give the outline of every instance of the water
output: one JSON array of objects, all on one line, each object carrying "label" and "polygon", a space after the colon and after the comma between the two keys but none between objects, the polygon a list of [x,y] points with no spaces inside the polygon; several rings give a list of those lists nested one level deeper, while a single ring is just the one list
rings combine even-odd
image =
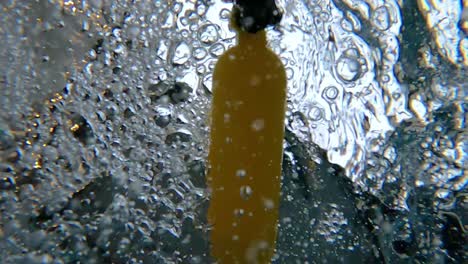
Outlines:
[{"label": "water", "polygon": [[[231,4],[221,1],[142,1],[132,4],[125,1],[5,1],[1,3],[0,92],[0,258],[6,263],[128,262],[133,263],[205,263],[209,261],[206,213],[209,196],[205,181],[212,71],[219,55],[235,43],[234,33],[227,27]],[[277,2],[285,12],[281,24],[268,32],[271,47],[281,58],[287,69],[288,83],[288,104],[279,235],[275,263],[359,263],[363,261],[381,263],[461,263],[466,261],[466,230],[467,135],[466,131],[467,7],[460,1],[282,1]],[[254,122],[252,129],[262,129],[262,122]]]}]

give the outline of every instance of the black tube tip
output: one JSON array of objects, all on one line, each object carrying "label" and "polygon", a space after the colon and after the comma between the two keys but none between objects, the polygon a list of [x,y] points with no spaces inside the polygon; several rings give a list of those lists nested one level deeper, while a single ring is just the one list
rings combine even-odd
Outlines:
[{"label": "black tube tip", "polygon": [[276,5],[275,0],[237,0],[235,6],[233,10],[234,20],[238,27],[243,31],[251,33],[255,33],[264,29],[269,26],[275,26],[280,22],[282,17],[282,13]]}]

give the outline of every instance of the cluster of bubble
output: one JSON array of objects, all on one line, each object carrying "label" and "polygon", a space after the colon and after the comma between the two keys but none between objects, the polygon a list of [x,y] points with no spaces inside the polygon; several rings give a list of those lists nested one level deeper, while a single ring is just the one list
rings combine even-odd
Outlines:
[{"label": "cluster of bubble", "polygon": [[332,162],[346,168],[348,174],[357,184],[365,185],[362,179],[367,153],[371,151],[369,144],[372,140],[384,139],[389,131],[393,131],[393,126],[410,116],[406,109],[405,89],[399,83],[394,73],[399,51],[398,40],[401,24],[401,15],[396,1],[387,1],[383,3],[375,1],[359,1],[292,3],[285,1],[282,5],[287,6],[282,27],[275,43],[278,51],[282,56],[288,70],[289,84],[289,125],[293,131],[301,134],[304,141],[312,141],[328,151],[328,158]]},{"label": "cluster of bubble", "polygon": [[[414,64],[404,65],[408,70],[404,79],[409,82],[409,108],[413,116],[394,131],[386,142],[375,142],[374,149],[379,149],[367,158],[366,185],[368,190],[383,203],[386,208],[392,208],[392,215],[386,217],[392,227],[391,232],[380,232],[384,234],[392,234],[394,241],[393,246],[398,253],[404,256],[433,262],[445,260],[460,261],[466,258],[466,248],[463,241],[466,237],[464,217],[468,201],[466,191],[468,179],[466,172],[468,165],[466,141],[466,72],[456,70],[450,66],[451,62],[443,60],[444,55],[436,56],[423,43],[417,52],[431,54],[431,60],[422,59],[416,69],[412,69]],[[420,73],[424,73],[427,77],[421,78]]]},{"label": "cluster of bubble", "polygon": [[0,148],[2,170],[0,208],[1,212],[0,257],[7,262],[53,263],[84,262],[88,263],[117,262],[205,263],[209,256],[205,216],[207,196],[204,176],[208,134],[207,127],[210,92],[207,86],[216,58],[234,41],[223,35],[218,26],[206,18],[215,16],[217,20],[227,20],[226,3],[209,7],[202,1],[145,1],[134,4],[124,1],[95,1],[2,2],[3,21],[2,34],[7,37],[0,53],[3,62]]},{"label": "cluster of bubble", "polygon": [[467,37],[468,31],[468,4],[465,2],[459,2],[455,1],[446,3],[441,1],[429,1],[418,0],[417,2],[420,10],[425,19],[427,28],[433,35],[435,45],[439,53],[452,64],[458,67],[468,67],[468,41]]},{"label": "cluster of bubble", "polygon": [[[453,12],[450,6],[439,3],[443,8],[432,8],[432,15],[427,13],[427,8],[410,4],[401,5],[396,1],[328,1],[297,3],[282,1],[286,11],[282,27],[271,33],[273,48],[281,55],[286,65],[289,81],[288,128],[303,142],[313,142],[326,150],[330,161],[342,166],[362,197],[357,200],[355,206],[371,221],[367,224],[375,235],[374,243],[387,250],[379,251],[380,259],[387,262],[398,261],[399,257],[435,262],[444,259],[459,260],[464,258],[466,232],[464,228],[463,211],[466,206],[466,170],[467,166],[465,120],[467,74],[463,67],[463,32],[465,16],[457,3]],[[349,243],[342,231],[338,236],[324,224],[317,225],[325,239],[340,247]],[[312,256],[318,248],[297,238],[302,234],[287,224],[286,229],[297,236],[296,240]],[[457,33],[430,26],[435,15]],[[347,213],[344,218],[355,222],[360,216]],[[456,28],[457,22],[452,19],[460,18],[460,29]],[[361,251],[366,242],[358,242]],[[366,193],[371,193],[373,198],[364,198]],[[402,15],[408,25],[402,26]],[[429,36],[433,30],[441,31]],[[306,216],[314,215],[309,212],[301,215]],[[462,16],[450,16],[451,12]],[[340,255],[348,254],[341,250]]]}]

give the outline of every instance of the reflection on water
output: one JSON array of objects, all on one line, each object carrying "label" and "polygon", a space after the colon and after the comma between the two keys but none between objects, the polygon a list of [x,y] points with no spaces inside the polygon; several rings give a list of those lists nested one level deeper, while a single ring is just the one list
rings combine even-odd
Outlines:
[{"label": "reflection on water", "polygon": [[[227,24],[231,5],[222,1],[85,1],[12,1],[0,2],[2,44],[0,48],[0,256],[6,263],[52,263],[85,262],[206,263],[209,258],[205,213],[209,197],[204,179],[211,91],[211,75],[218,56],[235,43],[235,39]],[[279,4],[285,12],[280,26],[268,32],[272,49],[280,55],[287,69],[288,83],[288,103],[280,229],[275,263],[318,262],[444,263],[466,261],[466,216],[467,148],[466,119],[468,7],[463,1],[296,1],[280,0]]]}]

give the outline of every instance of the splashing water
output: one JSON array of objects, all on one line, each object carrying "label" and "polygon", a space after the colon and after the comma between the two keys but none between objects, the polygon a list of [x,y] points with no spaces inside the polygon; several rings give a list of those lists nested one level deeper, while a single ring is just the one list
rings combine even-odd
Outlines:
[{"label": "splashing water", "polygon": [[[0,3],[2,44],[0,48],[0,258],[6,263],[130,262],[135,263],[210,263],[208,232],[205,216],[209,197],[205,179],[212,72],[218,57],[235,43],[235,36],[227,24],[232,4],[227,1],[92,1],[5,1]],[[333,1],[282,1],[277,1],[284,13],[281,25],[268,31],[271,48],[280,55],[287,69],[288,83],[288,106],[283,171],[283,186],[276,263],[315,262],[319,259],[337,263],[348,261],[399,263],[409,260],[423,262],[463,261],[466,257],[466,202],[467,164],[466,104],[468,7],[460,1],[420,1],[416,2],[343,0]],[[247,199],[254,191],[245,185],[238,193]],[[265,124],[256,119],[251,128],[260,131]],[[248,172],[240,168],[234,177],[249,177]],[[265,200],[265,208],[273,208],[271,201]]]}]

